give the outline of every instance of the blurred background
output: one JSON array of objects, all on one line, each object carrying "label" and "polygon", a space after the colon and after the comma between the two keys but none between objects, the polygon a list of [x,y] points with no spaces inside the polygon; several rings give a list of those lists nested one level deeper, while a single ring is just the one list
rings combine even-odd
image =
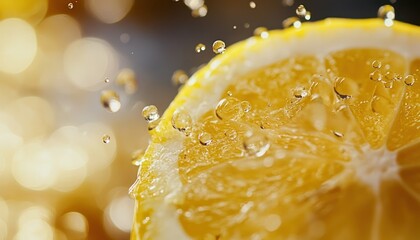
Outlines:
[{"label": "blurred background", "polygon": [[[0,239],[129,239],[134,201],[128,197],[128,189],[136,177],[136,162],[149,141],[147,125],[141,114],[143,107],[152,104],[157,106],[161,114],[179,90],[172,82],[172,74],[179,69],[177,80],[182,80],[185,74],[189,76],[201,65],[213,57],[212,44],[217,39],[223,40],[227,46],[253,35],[254,29],[261,26],[271,29],[282,28],[282,20],[295,15],[296,7],[302,3],[311,14],[311,21],[331,17],[369,18],[376,17],[378,8],[386,3],[395,6],[396,19],[420,25],[420,1],[396,0],[387,1],[345,0],[313,0],[309,1],[277,0],[234,1],[216,0],[87,0],[0,0]],[[196,46],[201,43],[206,47],[197,51]]]}]

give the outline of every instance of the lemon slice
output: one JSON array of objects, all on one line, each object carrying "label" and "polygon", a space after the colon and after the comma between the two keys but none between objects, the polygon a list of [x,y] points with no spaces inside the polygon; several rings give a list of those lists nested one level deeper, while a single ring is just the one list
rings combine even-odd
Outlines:
[{"label": "lemon slice", "polygon": [[303,24],[299,29],[292,28],[269,32],[267,38],[253,37],[229,47],[191,78],[164,114],[159,125],[151,133],[151,142],[140,165],[137,181],[130,190],[137,203],[131,239],[417,239],[420,235],[420,91],[420,28],[395,21],[392,27],[386,27],[381,19],[358,20],[340,19],[328,19],[323,21]]}]

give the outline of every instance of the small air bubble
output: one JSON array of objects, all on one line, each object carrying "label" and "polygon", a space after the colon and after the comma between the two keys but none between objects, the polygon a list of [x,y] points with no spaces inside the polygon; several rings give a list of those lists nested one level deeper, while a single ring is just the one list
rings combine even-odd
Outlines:
[{"label": "small air bubble", "polygon": [[103,135],[102,140],[102,142],[106,144],[110,143],[110,139],[111,139],[109,135]]},{"label": "small air bubble", "polygon": [[152,122],[158,120],[160,116],[158,112],[158,108],[154,105],[148,105],[150,106],[145,106],[142,111],[142,114],[144,118],[147,122]]},{"label": "small air bubble", "polygon": [[236,139],[238,135],[236,131],[233,129],[229,129],[225,131],[224,135],[229,138],[229,139],[234,140]]},{"label": "small air bubble", "polygon": [[121,104],[119,96],[115,91],[111,90],[104,90],[106,91],[102,91],[101,95],[100,100],[104,108],[108,110],[110,112],[114,112],[112,113],[119,111],[121,107]]},{"label": "small air bubble", "polygon": [[200,133],[198,137],[200,144],[204,145],[205,146],[209,145],[212,141],[212,136],[211,134],[206,132],[201,132],[203,133]]},{"label": "small air bubble", "polygon": [[356,88],[355,90],[356,85],[350,80],[342,77],[338,77],[335,79],[334,90],[334,91],[339,98],[343,100],[349,99],[353,96],[351,95],[356,92]]},{"label": "small air bubble", "polygon": [[417,80],[415,76],[410,74],[411,75],[407,75],[404,79],[404,83],[408,86],[413,86],[416,81]]},{"label": "small air bubble", "polygon": [[69,2],[67,6],[68,8],[69,9],[73,9],[74,8],[74,4],[70,2],[70,4]]},{"label": "small air bubble", "polygon": [[340,132],[336,131],[332,131],[335,136],[341,138],[345,137],[344,136],[344,134]]},{"label": "small air bubble", "polygon": [[218,105],[216,106],[215,113],[218,118],[222,120],[236,120],[242,117],[244,113],[244,110],[243,110],[239,100],[233,97],[227,97],[219,101]]},{"label": "small air bubble", "polygon": [[378,69],[379,69],[383,66],[382,65],[381,61],[375,60],[372,62],[372,67]]},{"label": "small air bubble", "polygon": [[246,136],[245,141],[244,139],[243,145],[248,154],[254,156],[260,157],[264,155],[268,150],[270,148],[270,144],[268,138],[261,134],[249,134],[249,136]]},{"label": "small air bubble", "polygon": [[213,50],[214,53],[219,54],[223,53],[224,52],[226,47],[225,43],[221,40],[216,40],[213,44],[212,46]]},{"label": "small air bubble", "polygon": [[249,4],[250,8],[255,9],[256,7],[256,3],[252,1],[250,1]]},{"label": "small air bubble", "polygon": [[393,88],[393,86],[394,82],[392,81],[388,81],[390,82],[384,82],[384,86],[385,88],[389,88],[389,89]]},{"label": "small air bubble", "polygon": [[188,76],[184,70],[177,70],[173,73],[172,78],[172,83],[176,86],[182,85],[186,83],[189,77]]},{"label": "small air bubble", "polygon": [[269,34],[267,28],[263,27],[259,27],[255,29],[254,32],[254,36],[263,38],[264,39],[268,38]]},{"label": "small air bubble", "polygon": [[192,128],[192,119],[191,117],[186,111],[182,110],[177,110],[173,113],[171,121],[173,128],[183,133],[187,136],[189,136],[191,132]]},{"label": "small air bubble", "polygon": [[283,27],[286,28],[292,27],[296,28],[300,28],[301,27],[301,23],[299,19],[300,18],[294,17],[290,17],[286,19],[282,22]]},{"label": "small air bubble", "polygon": [[247,101],[242,101],[241,104],[241,106],[244,112],[247,113],[251,110],[251,104]]},{"label": "small air bubble", "polygon": [[250,24],[248,23],[244,23],[244,28],[248,29],[250,26]]},{"label": "small air bubble", "polygon": [[305,9],[304,5],[299,5],[296,10],[296,12],[297,16],[301,17],[305,17],[305,16],[307,12],[306,7]]},{"label": "small air bubble", "polygon": [[309,94],[307,90],[303,87],[298,87],[293,90],[293,94],[295,98],[299,98],[299,99],[307,97]]},{"label": "small air bubble", "polygon": [[199,53],[205,51],[206,47],[204,44],[200,43],[196,45],[195,49],[196,53]]},{"label": "small air bubble", "polygon": [[376,70],[371,73],[370,74],[370,79],[373,81],[381,81],[382,79],[382,75],[379,70]]}]

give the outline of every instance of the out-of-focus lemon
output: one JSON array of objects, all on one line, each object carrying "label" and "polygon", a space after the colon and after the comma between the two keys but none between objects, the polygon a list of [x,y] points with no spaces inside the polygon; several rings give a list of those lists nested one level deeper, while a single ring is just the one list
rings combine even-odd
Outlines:
[{"label": "out-of-focus lemon", "polygon": [[220,54],[190,79],[164,114],[159,125],[151,133],[152,140],[140,165],[138,177],[130,192],[136,199],[136,210],[131,239],[417,239],[420,234],[420,120],[420,28],[395,21],[392,27],[386,27],[380,19],[361,20],[328,19],[313,23],[304,23],[301,27],[269,32],[269,38],[253,37],[236,44]]}]

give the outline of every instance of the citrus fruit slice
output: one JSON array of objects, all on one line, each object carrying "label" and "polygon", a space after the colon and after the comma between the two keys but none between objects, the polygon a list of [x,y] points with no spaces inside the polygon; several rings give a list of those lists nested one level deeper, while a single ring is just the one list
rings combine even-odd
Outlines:
[{"label": "citrus fruit slice", "polygon": [[416,82],[420,75],[420,27],[397,22],[388,28],[381,19],[360,20],[328,19],[323,21],[304,24],[300,27],[270,32],[267,38],[253,37],[228,48],[192,77],[166,111],[157,127],[151,131],[151,142],[140,165],[137,181],[130,190],[137,203],[131,239],[418,239],[420,216],[420,82]]}]

